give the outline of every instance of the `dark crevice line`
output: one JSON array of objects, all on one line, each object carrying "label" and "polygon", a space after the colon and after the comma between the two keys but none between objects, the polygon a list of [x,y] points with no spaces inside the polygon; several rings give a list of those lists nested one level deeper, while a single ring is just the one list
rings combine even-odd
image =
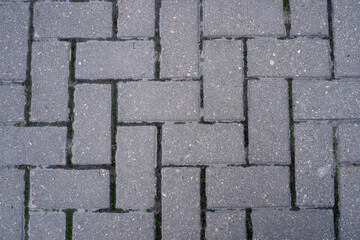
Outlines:
[{"label": "dark crevice line", "polygon": [[160,62],[161,46],[160,27],[160,14],[161,4],[161,0],[155,0],[155,28],[154,39],[155,57],[156,57],[155,61],[155,65],[154,78],[156,79],[160,79],[160,67],[161,69]]},{"label": "dark crevice line", "polygon": [[29,229],[29,221],[30,217],[29,212],[30,191],[30,169],[26,167],[23,169],[25,170],[24,177],[25,186],[24,193],[24,239],[27,240],[29,239],[28,231]]},{"label": "dark crevice line", "polygon": [[247,75],[248,70],[247,51],[247,41],[246,37],[243,41],[243,65],[244,63],[243,70],[244,79],[243,82],[243,107],[244,117],[245,119],[243,123],[244,133],[243,131],[244,137],[244,147],[245,159],[246,165],[250,166],[249,157],[249,142],[248,121],[248,80]]},{"label": "dark crevice line", "polygon": [[204,74],[203,70],[203,65],[202,63],[204,62],[203,53],[203,47],[204,49],[203,40],[203,0],[199,0],[199,44],[198,42],[199,48],[199,63],[200,83],[200,109],[204,109],[204,82],[203,78],[204,78],[203,74]]},{"label": "dark crevice line", "polygon": [[118,5],[117,0],[112,0],[112,20],[113,24],[112,29],[112,40],[116,40],[117,38],[118,29],[117,25],[118,19]]},{"label": "dark crevice line", "polygon": [[339,221],[340,217],[339,204],[339,183],[338,174],[339,170],[338,151],[338,142],[336,133],[337,129],[337,127],[333,127],[333,144],[334,164],[334,199],[335,201],[333,209],[334,221],[334,229],[335,239],[338,240],[339,238]]},{"label": "dark crevice line", "polygon": [[206,187],[206,167],[202,167],[200,173],[200,201],[201,213],[200,217],[201,223],[201,231],[200,238],[201,240],[205,240],[206,238],[205,234],[206,232],[206,212],[207,206]]},{"label": "dark crevice line", "polygon": [[76,210],[74,209],[65,209],[67,210],[63,210],[66,216],[66,240],[72,240],[72,235],[73,219],[73,215]]},{"label": "dark crevice line", "polygon": [[244,41],[246,38],[246,40],[251,39],[256,39],[255,37],[247,36],[226,36],[222,35],[224,36],[206,36],[201,39],[206,40],[218,40],[222,39],[238,41]]},{"label": "dark crevice line", "polygon": [[68,123],[67,121],[59,121],[55,122],[29,122],[26,124],[22,122],[15,123],[14,126],[19,127],[50,127],[48,126],[55,127],[65,127],[69,124]]},{"label": "dark crevice line", "polygon": [[[122,38],[118,38],[114,39],[113,37],[108,37],[110,38],[57,38],[58,41],[63,41],[68,42],[75,41],[79,43],[90,41],[108,41],[117,42],[134,41],[150,41],[154,40],[154,37],[135,38],[136,37]],[[34,41],[38,41],[40,40],[36,40]]]},{"label": "dark crevice line", "polygon": [[286,36],[283,38],[277,38],[280,39],[291,39],[291,13],[290,0],[283,0],[283,19],[285,27],[286,32]]},{"label": "dark crevice line", "polygon": [[111,125],[111,159],[110,180],[110,209],[113,210],[116,208],[116,157],[117,145],[116,141],[117,131],[117,105],[118,107],[117,100],[117,85],[116,83],[112,83],[111,87],[112,95],[112,109],[111,116],[112,120]]},{"label": "dark crevice line", "polygon": [[328,22],[329,39],[330,49],[331,67],[331,80],[334,80],[335,78],[335,69],[334,52],[334,44],[333,40],[334,40],[333,32],[333,28],[332,11],[332,2],[331,0],[327,0],[327,4]]},{"label": "dark crevice line", "polygon": [[251,214],[252,210],[251,208],[247,208],[245,209],[246,215],[246,228],[247,236],[247,240],[252,240],[253,238],[253,232],[252,225]]},{"label": "dark crevice line", "polygon": [[157,126],[157,165],[155,169],[156,183],[156,192],[154,209],[155,225],[155,238],[156,240],[160,240],[162,237],[162,233],[161,229],[162,225],[162,205],[161,184],[162,178],[161,174],[162,164],[162,125],[158,125],[160,126]]},{"label": "dark crevice line", "polygon": [[89,164],[85,165],[77,165],[73,164],[71,165],[50,165],[46,166],[46,169],[55,169],[72,170],[94,170],[96,169],[111,170],[113,166],[111,165],[113,164],[103,164],[93,165]]}]

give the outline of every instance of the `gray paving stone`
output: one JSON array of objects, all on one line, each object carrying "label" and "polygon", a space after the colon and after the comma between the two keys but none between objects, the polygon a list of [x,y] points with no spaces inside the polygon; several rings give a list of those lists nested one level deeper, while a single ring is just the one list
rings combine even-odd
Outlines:
[{"label": "gray paving stone", "polygon": [[246,230],[246,220],[245,211],[234,210],[228,211],[206,212],[206,231],[205,235],[208,240],[222,239],[237,240],[243,240],[247,239]]},{"label": "gray paving stone", "polygon": [[296,195],[297,205],[303,207],[332,207],[334,204],[334,170],[333,133],[332,127],[330,124],[302,123],[300,124],[296,124],[294,129],[295,141],[295,171]]},{"label": "gray paving stone", "polygon": [[48,169],[44,170],[30,170],[30,208],[62,209],[69,208],[96,209],[109,207],[109,195],[110,178],[108,170],[74,170],[52,169]]},{"label": "gray paving stone", "polygon": [[199,120],[200,108],[200,87],[198,82],[168,82],[164,83],[154,82],[149,82],[145,83],[118,83],[118,120],[127,122],[156,121],[184,121]]},{"label": "gray paving stone", "polygon": [[144,78],[154,78],[155,61],[154,54],[154,41],[122,41],[118,42],[100,41],[89,41],[84,43],[79,43],[77,46],[75,74],[76,78],[96,80],[97,79],[106,79],[133,78],[137,79]]},{"label": "gray paving stone", "polygon": [[70,44],[65,42],[34,42],[32,45],[32,66],[31,71],[32,81],[31,114],[31,121],[66,121],[68,118],[68,86],[69,72],[70,50]]},{"label": "gray paving stone", "polygon": [[29,231],[29,240],[52,239],[64,239],[66,232],[66,217],[64,212],[30,212]]},{"label": "gray paving stone", "polygon": [[6,80],[11,81],[22,82],[26,80],[27,58],[28,45],[27,41],[23,40],[0,40],[0,80]]},{"label": "gray paving stone", "polygon": [[100,239],[104,240],[121,239],[127,240],[134,239],[154,239],[154,217],[152,213],[130,212],[132,213],[79,213],[75,212],[73,219],[73,239],[79,240],[92,239]]},{"label": "gray paving stone", "polygon": [[313,209],[305,210],[306,209],[298,211],[280,210],[254,210],[251,215],[253,231],[253,239],[302,239],[309,239],[334,239],[333,214],[332,210],[317,210]]},{"label": "gray paving stone", "polygon": [[112,36],[112,4],[109,2],[90,2],[86,3],[46,2],[36,2],[34,6],[34,38],[106,38]]},{"label": "gray paving stone", "polygon": [[258,164],[260,163],[269,164],[277,163],[282,164],[286,164],[290,163],[290,140],[289,119],[288,96],[288,83],[284,80],[276,80],[273,79],[269,80],[250,81],[248,84],[248,100],[249,110],[248,114],[249,120],[249,162]]},{"label": "gray paving stone", "polygon": [[356,123],[354,124],[340,124],[338,130],[338,154],[340,162],[344,162],[359,163],[360,161],[360,125]]},{"label": "gray paving stone", "polygon": [[116,184],[117,192],[116,190],[117,201],[116,205],[118,208],[133,209],[142,209],[154,207],[154,201],[156,193],[156,179],[155,175],[157,143],[157,129],[153,126],[139,126],[137,127],[118,127],[117,132],[116,174]]},{"label": "gray paving stone", "polygon": [[160,13],[160,29],[161,45],[162,49],[160,57],[160,61],[161,69],[160,74],[162,78],[175,78],[198,77],[199,75],[198,63],[199,59],[199,48],[198,44],[199,38],[199,21],[198,17],[199,11],[198,6],[198,2],[193,0],[181,0],[177,1],[164,1],[161,6]]},{"label": "gray paving stone", "polygon": [[118,37],[153,37],[155,32],[155,0],[119,0],[118,3],[118,20],[117,24],[118,28]]},{"label": "gray paving stone", "polygon": [[350,166],[348,167],[340,167],[339,176],[339,192],[340,212],[339,227],[340,239],[359,239],[360,235],[360,231],[359,227],[360,221],[360,167]]},{"label": "gray paving stone", "polygon": [[163,127],[162,146],[162,164],[170,164],[183,165],[192,164],[196,165],[213,164],[245,164],[243,128],[242,124],[217,124],[213,125],[201,124],[173,124],[169,125],[165,124]]},{"label": "gray paving stone", "polygon": [[356,80],[330,81],[318,81],[320,80],[309,81],[303,80],[305,81],[293,81],[293,93],[294,117],[295,120],[306,119],[339,119],[360,118],[360,82]]},{"label": "gray paving stone", "polygon": [[263,0],[257,1],[247,0],[243,1],[231,0],[207,0],[203,2],[204,28],[204,36],[218,36],[222,35],[229,36],[273,36],[277,37],[285,35],[285,28],[282,20],[283,6],[283,1],[279,0]]},{"label": "gray paving stone", "polygon": [[23,220],[24,212],[24,191],[25,187],[24,176],[24,170],[8,169],[0,169],[0,210],[0,227],[1,239],[22,239],[24,232],[24,218]]},{"label": "gray paving stone", "polygon": [[232,167],[210,168],[206,168],[206,185],[207,207],[212,208],[251,207],[275,207],[290,206],[289,173],[289,167],[260,167],[250,167],[246,168],[240,167]]},{"label": "gray paving stone", "polygon": [[360,68],[358,67],[360,64],[360,44],[359,40],[360,36],[360,30],[359,26],[360,22],[360,2],[356,0],[340,1],[342,0],[332,0],[333,6],[333,17],[334,45],[335,67],[335,76],[338,77],[347,76],[345,77],[354,76],[360,76]]},{"label": "gray paving stone", "polygon": [[200,239],[200,234],[200,172],[200,168],[162,168],[162,237],[164,239]]},{"label": "gray paving stone", "polygon": [[328,20],[327,5],[327,1],[307,0],[290,0],[291,18],[291,35],[303,36],[312,35],[328,36]]},{"label": "gray paving stone", "polygon": [[26,97],[25,96],[25,90],[23,86],[19,85],[0,85],[0,122],[16,122],[23,121],[24,119],[24,110]]},{"label": "gray paving stone", "polygon": [[2,26],[2,30],[0,32],[0,39],[3,40],[27,40],[28,38],[29,17],[30,13],[29,7],[29,3],[4,3],[3,0],[0,4],[0,25]]},{"label": "gray paving stone", "polygon": [[73,138],[73,154],[72,163],[79,164],[102,164],[111,163],[111,85],[80,84],[82,85],[76,85],[74,101],[75,105],[74,110],[74,114],[73,131],[74,129]]},{"label": "gray paving stone", "polygon": [[328,40],[300,39],[285,40],[263,39],[252,39],[247,42],[248,50],[248,76],[253,77],[330,77],[330,67],[331,63],[330,58],[330,49]]},{"label": "gray paving stone", "polygon": [[243,83],[244,79],[243,70],[243,45],[242,41],[214,40],[216,41],[205,41],[204,48],[204,116],[205,120],[222,120],[239,121],[244,120],[243,101]]},{"label": "gray paving stone", "polygon": [[0,151],[3,156],[0,161],[0,165],[20,165],[24,164],[35,165],[62,165],[66,163],[66,155],[65,151],[67,127],[12,127],[0,126]]}]

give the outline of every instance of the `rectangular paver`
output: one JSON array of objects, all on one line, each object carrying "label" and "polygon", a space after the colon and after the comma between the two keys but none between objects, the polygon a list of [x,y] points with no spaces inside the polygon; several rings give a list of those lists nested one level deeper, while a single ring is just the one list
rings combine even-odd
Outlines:
[{"label": "rectangular paver", "polygon": [[154,78],[155,61],[154,54],[154,42],[145,40],[143,41],[120,41],[116,42],[104,41],[90,41],[77,44],[76,61],[75,72],[76,78],[96,80],[97,79],[116,79],[133,78],[137,79],[148,78]]},{"label": "rectangular paver", "polygon": [[243,240],[247,239],[246,230],[246,220],[245,211],[237,210],[231,210],[233,211],[228,211],[206,212],[206,231],[205,235],[208,240],[226,239],[233,240]]},{"label": "rectangular paver", "polygon": [[199,124],[171,124],[163,126],[162,147],[162,164],[177,164],[175,165],[197,164],[201,165],[208,164],[245,164],[243,128],[242,124],[217,124],[213,125]]},{"label": "rectangular paver", "polygon": [[172,82],[168,83],[150,82],[145,83],[118,83],[118,120],[127,122],[156,121],[184,121],[199,120],[200,108],[200,87],[198,82]]},{"label": "rectangular paver", "polygon": [[272,36],[277,37],[285,35],[285,27],[282,19],[283,9],[283,0],[259,0],[261,1],[245,0],[240,1],[232,0],[207,0],[203,2],[204,30],[204,36]]},{"label": "rectangular paver", "polygon": [[2,157],[0,161],[0,165],[20,165],[24,164],[37,165],[62,165],[66,163],[66,155],[65,151],[66,147],[66,139],[67,127],[4,127],[0,127],[0,152],[2,153]]},{"label": "rectangular paver", "polygon": [[82,85],[76,85],[74,101],[75,105],[74,109],[75,119],[73,123],[73,154],[72,163],[81,164],[94,164],[111,163],[111,85],[83,84]]},{"label": "rectangular paver", "polygon": [[330,77],[330,67],[331,63],[330,58],[330,48],[328,40],[301,39],[285,40],[261,39],[252,39],[247,42],[248,52],[248,76],[255,77],[324,77],[322,78]]},{"label": "rectangular paver", "polygon": [[138,127],[118,127],[117,132],[116,174],[117,202],[116,206],[119,208],[132,209],[143,209],[153,207],[156,191],[156,179],[155,175],[157,143],[157,131],[155,126],[140,126]]},{"label": "rectangular paver", "polygon": [[2,26],[2,30],[0,32],[0,39],[3,40],[28,40],[29,19],[30,11],[29,7],[29,3],[4,3],[3,0],[0,4],[0,25]]},{"label": "rectangular paver", "polygon": [[273,207],[290,206],[289,173],[289,167],[262,167],[250,167],[246,168],[240,167],[236,167],[206,168],[206,186],[207,208],[213,208],[250,207]]},{"label": "rectangular paver", "polygon": [[34,6],[34,37],[37,38],[106,38],[112,36],[112,4],[109,2],[83,2],[79,3],[57,2],[59,3],[51,2],[36,2]]},{"label": "rectangular paver", "polygon": [[17,82],[22,82],[26,80],[27,58],[28,45],[27,41],[21,40],[0,40],[0,52],[1,50],[0,59],[0,80],[12,81]]},{"label": "rectangular paver", "polygon": [[334,239],[333,214],[332,210],[317,210],[302,210],[298,211],[280,210],[254,210],[251,214],[253,234],[253,239],[329,239],[327,240]]},{"label": "rectangular paver", "polygon": [[70,50],[70,44],[65,42],[34,42],[32,45],[32,65],[31,72],[32,80],[31,115],[31,121],[66,121],[68,118],[68,86],[69,72]]},{"label": "rectangular paver", "polygon": [[204,48],[204,70],[204,116],[205,120],[222,120],[239,121],[244,120],[243,101],[243,83],[244,79],[243,68],[243,45],[242,41],[215,40],[216,41],[205,41]]},{"label": "rectangular paver", "polygon": [[162,168],[162,228],[162,239],[200,239],[200,227],[201,229],[200,220],[200,169],[196,168]]},{"label": "rectangular paver", "polygon": [[338,134],[337,132],[338,138],[338,152],[339,159],[341,162],[345,162],[358,163],[360,162],[360,126],[358,123],[352,124],[348,123],[348,124],[344,123],[346,124],[340,124],[338,128]]},{"label": "rectangular paver", "polygon": [[25,93],[25,88],[20,85],[10,84],[8,85],[0,85],[0,122],[19,122],[24,120],[24,116],[25,100],[26,100]]},{"label": "rectangular paver", "polygon": [[52,169],[48,169],[44,170],[30,170],[30,208],[62,209],[71,208],[96,209],[109,207],[110,200],[109,199],[110,176],[108,170],[74,170]]},{"label": "rectangular paver", "polygon": [[64,239],[66,231],[66,217],[64,212],[30,212],[29,231],[29,240],[48,239]]},{"label": "rectangular paver", "polygon": [[256,163],[273,164],[275,163],[286,164],[290,163],[290,140],[289,119],[288,96],[288,83],[284,80],[269,79],[269,80],[250,81],[248,84],[248,103],[249,107],[248,111],[249,123],[249,159],[250,163]]},{"label": "rectangular paver", "polygon": [[295,141],[295,172],[296,194],[297,205],[303,207],[330,207],[334,205],[334,165],[333,136],[332,126],[329,124],[321,124],[303,123],[301,124],[296,124],[294,129]]},{"label": "rectangular paver", "polygon": [[317,80],[311,81],[299,81],[293,81],[293,93],[294,115],[294,120],[307,119],[339,119],[360,118],[360,82],[356,80],[332,81],[321,81]]},{"label": "rectangular paver", "polygon": [[161,46],[162,48],[160,58],[160,63],[161,69],[160,74],[162,78],[175,78],[198,77],[199,75],[198,67],[199,55],[199,48],[198,44],[199,38],[198,28],[199,22],[198,16],[199,12],[198,5],[198,1],[190,0],[177,0],[175,1],[164,1],[161,6],[160,13],[160,24]]}]

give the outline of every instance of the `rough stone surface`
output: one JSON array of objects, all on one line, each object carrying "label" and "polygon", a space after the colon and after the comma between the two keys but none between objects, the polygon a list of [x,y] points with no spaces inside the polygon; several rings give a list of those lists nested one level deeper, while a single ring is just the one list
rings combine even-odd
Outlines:
[{"label": "rough stone surface", "polygon": [[155,226],[154,221],[154,217],[152,213],[130,212],[132,213],[75,213],[73,219],[73,239],[100,239],[104,240],[121,239],[153,239]]},{"label": "rough stone surface", "polygon": [[156,179],[155,175],[157,143],[157,131],[155,126],[140,126],[138,127],[118,127],[117,132],[116,174],[117,176],[116,182],[117,192],[116,192],[118,208],[132,209],[139,209],[150,208],[154,206],[154,202],[156,191]]},{"label": "rough stone surface", "polygon": [[332,207],[334,204],[334,170],[333,132],[331,124],[301,123],[303,124],[296,124],[294,129],[295,141],[295,171],[296,195],[297,205],[304,207]]},{"label": "rough stone surface", "polygon": [[24,175],[24,170],[8,169],[0,169],[0,210],[0,227],[1,239],[22,239],[24,232],[24,218],[23,220],[24,212],[24,192],[25,188]]},{"label": "rough stone surface", "polygon": [[232,167],[210,168],[206,168],[206,186],[207,208],[226,208],[239,207],[243,208],[248,207],[275,207],[290,206],[289,175],[289,167],[260,167],[250,167],[246,168],[240,167]]},{"label": "rough stone surface", "polygon": [[360,162],[360,125],[357,123],[353,124],[341,124],[338,129],[338,152],[339,159],[341,162],[345,162],[358,163]]},{"label": "rough stone surface", "polygon": [[273,164],[275,163],[286,164],[290,163],[290,140],[289,119],[288,96],[288,83],[284,80],[270,80],[249,81],[248,85],[248,101],[249,111],[248,115],[249,119],[249,159],[250,163],[256,163]]},{"label": "rough stone surface", "polygon": [[155,0],[119,0],[118,3],[118,18],[117,22],[118,30],[118,37],[153,37],[155,32]]},{"label": "rough stone surface", "polygon": [[70,44],[63,42],[34,42],[32,45],[32,67],[31,71],[32,81],[31,114],[31,121],[66,121],[68,118],[68,86],[69,72],[70,50]]},{"label": "rough stone surface", "polygon": [[50,239],[64,239],[66,231],[66,217],[64,212],[30,212],[29,231],[29,240]]},{"label": "rough stone surface", "polygon": [[79,3],[57,2],[36,2],[34,6],[34,37],[37,38],[106,38],[112,36],[112,4],[109,2],[89,2],[85,3],[83,2]]},{"label": "rough stone surface", "polygon": [[177,78],[198,77],[199,75],[198,63],[199,59],[199,53],[198,40],[199,42],[198,21],[198,2],[193,0],[177,0],[175,1],[164,1],[161,6],[160,13],[160,24],[161,46],[162,48],[160,58],[160,63],[161,69],[160,74],[162,78],[166,78],[173,77]]},{"label": "rough stone surface", "polygon": [[208,240],[222,239],[237,240],[243,240],[247,239],[246,230],[246,220],[245,211],[231,210],[233,211],[228,211],[206,212],[206,231],[205,235]]},{"label": "rough stone surface", "polygon": [[25,90],[23,86],[19,85],[0,85],[0,122],[19,122],[24,120],[24,115],[25,99],[26,101],[25,94]]},{"label": "rough stone surface", "polygon": [[66,163],[65,155],[66,135],[67,129],[64,127],[10,127],[0,126],[0,152],[2,153],[2,157],[0,161],[0,165],[20,165],[24,164],[35,165],[62,165]]},{"label": "rough stone surface", "polygon": [[293,93],[294,115],[294,120],[307,119],[339,119],[360,118],[360,82],[356,80],[332,81],[321,81],[317,80],[309,81],[306,80],[302,81],[293,81]]},{"label": "rough stone surface", "polygon": [[301,209],[300,211],[278,210],[254,210],[251,215],[253,231],[253,238],[256,239],[325,239],[334,239],[333,213],[332,210],[310,210]]},{"label": "rough stone surface", "polygon": [[74,111],[75,115],[75,119],[73,125],[74,132],[73,137],[73,155],[72,162],[78,164],[102,164],[111,163],[111,85],[99,85],[83,84],[76,86],[74,99],[75,105]]},{"label": "rough stone surface", "polygon": [[197,165],[212,164],[245,164],[243,128],[242,124],[217,124],[213,125],[189,124],[184,125],[180,124],[163,125],[162,150],[162,164],[173,164],[180,165],[193,164]]},{"label": "rough stone surface", "polygon": [[204,77],[204,116],[205,120],[220,120],[239,121],[244,120],[243,101],[243,83],[244,79],[243,70],[243,43],[240,41],[216,40],[214,41],[205,41],[204,48],[204,67],[203,71]]},{"label": "rough stone surface", "polygon": [[48,169],[44,170],[30,170],[30,208],[62,209],[71,208],[94,209],[109,207],[109,193],[110,181],[109,172],[106,170],[74,170],[52,169]]},{"label": "rough stone surface", "polygon": [[2,28],[0,32],[0,40],[28,40],[29,17],[30,13],[29,7],[29,3],[4,3],[3,0],[0,4],[0,24]]},{"label": "rough stone surface", "polygon": [[198,82],[174,82],[168,83],[149,82],[145,83],[118,83],[118,120],[127,122],[156,121],[184,121],[199,120],[200,106],[200,87]]},{"label": "rough stone surface", "polygon": [[200,169],[196,168],[162,168],[162,239],[200,239],[200,227],[201,229],[200,220]]},{"label": "rough stone surface", "polygon": [[75,73],[76,78],[96,80],[97,79],[120,79],[133,78],[137,79],[148,78],[154,78],[155,61],[154,54],[154,42],[145,40],[143,41],[120,41],[116,42],[104,41],[91,41],[77,44]]},{"label": "rough stone surface", "polygon": [[26,80],[26,73],[27,65],[26,67],[27,57],[28,45],[27,41],[19,40],[14,41],[10,40],[0,40],[0,48],[1,52],[0,57],[0,80],[5,80],[18,82],[22,82]]},{"label": "rough stone surface", "polygon": [[302,39],[283,40],[263,39],[252,39],[247,42],[248,58],[248,76],[255,77],[321,77],[325,78],[330,77],[330,51],[329,42],[326,40]]}]

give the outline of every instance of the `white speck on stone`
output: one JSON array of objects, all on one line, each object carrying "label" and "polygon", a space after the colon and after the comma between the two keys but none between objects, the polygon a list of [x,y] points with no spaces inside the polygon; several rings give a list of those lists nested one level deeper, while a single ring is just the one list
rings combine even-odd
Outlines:
[{"label": "white speck on stone", "polygon": [[270,60],[270,65],[274,65],[276,63],[272,60]]}]

